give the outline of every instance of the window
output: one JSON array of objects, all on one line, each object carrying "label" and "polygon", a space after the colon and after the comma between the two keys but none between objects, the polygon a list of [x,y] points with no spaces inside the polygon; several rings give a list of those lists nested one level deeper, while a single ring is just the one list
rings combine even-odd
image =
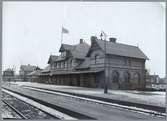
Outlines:
[{"label": "window", "polygon": [[96,53],[95,58],[95,64],[99,63],[98,62],[98,59],[99,57]]},{"label": "window", "polygon": [[61,63],[63,63],[63,68],[65,68],[65,61]]},{"label": "window", "polygon": [[54,64],[52,62],[51,67],[51,69],[54,69]]},{"label": "window", "polygon": [[54,67],[56,70],[57,66],[57,63],[54,63]]},{"label": "window", "polygon": [[67,68],[67,61],[65,61],[65,68]]},{"label": "window", "polygon": [[126,65],[131,65],[131,61],[130,58],[127,58],[126,63]]},{"label": "window", "polygon": [[70,61],[70,67],[72,67],[72,58]]},{"label": "window", "polygon": [[59,61],[58,66],[59,64],[59,68],[61,68],[61,63]]},{"label": "window", "polygon": [[59,68],[59,65],[57,61],[57,68]]},{"label": "window", "polygon": [[61,62],[61,68],[64,68],[63,62]]}]

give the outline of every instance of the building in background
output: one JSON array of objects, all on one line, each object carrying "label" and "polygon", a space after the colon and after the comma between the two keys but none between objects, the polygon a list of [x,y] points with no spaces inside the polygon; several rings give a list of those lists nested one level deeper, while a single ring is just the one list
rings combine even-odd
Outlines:
[{"label": "building in background", "polygon": [[[116,42],[116,38],[110,38],[109,41],[100,39],[92,35],[91,40],[91,46],[86,43],[81,38],[79,44],[76,45],[62,44],[59,50],[61,54],[58,56],[51,55],[48,61],[49,66],[40,73],[39,77],[41,82],[53,84],[64,85],[68,85],[75,86],[103,88],[104,86],[104,80],[106,77],[107,81],[108,88],[113,89],[144,89],[146,85],[146,75],[145,62],[148,58],[138,47],[119,43]],[[106,74],[104,73],[104,69],[106,69]],[[106,44],[106,49],[104,48]],[[106,68],[103,66],[106,65]]]},{"label": "building in background", "polygon": [[160,78],[159,75],[147,75],[146,82],[146,86],[148,89],[159,90],[165,90],[166,89],[166,85],[165,78]]},{"label": "building in background", "polygon": [[29,78],[29,81],[32,82],[40,82],[39,77],[40,73],[42,70],[42,68],[41,70],[38,66],[34,71],[28,74]]},{"label": "building in background", "polygon": [[8,82],[14,81],[15,72],[14,69],[11,69],[9,68],[3,71],[3,81]]},{"label": "building in background", "polygon": [[14,82],[22,82],[23,80],[20,76],[19,74],[15,74],[14,78]]},{"label": "building in background", "polygon": [[20,78],[22,81],[30,81],[30,77],[31,76],[27,75],[36,70],[37,66],[34,66],[29,64],[27,65],[21,65],[20,68],[19,72]]}]

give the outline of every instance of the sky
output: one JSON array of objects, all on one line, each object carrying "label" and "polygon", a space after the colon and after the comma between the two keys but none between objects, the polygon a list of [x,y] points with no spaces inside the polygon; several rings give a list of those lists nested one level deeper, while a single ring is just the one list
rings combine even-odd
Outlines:
[{"label": "sky", "polygon": [[131,45],[138,46],[146,55],[150,59],[146,61],[146,69],[148,69],[151,74],[157,74],[161,77],[165,77],[165,8],[166,10],[165,4],[157,2],[88,2],[20,2],[3,2],[3,66],[3,70],[7,68],[15,68],[18,73],[20,65],[26,64],[36,65],[41,68],[45,68],[50,55],[59,55],[59,50],[61,43],[61,35],[62,25],[69,30],[69,34],[64,34],[63,39],[63,43],[70,44],[78,44],[81,38],[90,45],[90,37],[95,36],[99,37],[101,31],[104,31],[107,35],[107,37],[117,37],[117,42]]}]

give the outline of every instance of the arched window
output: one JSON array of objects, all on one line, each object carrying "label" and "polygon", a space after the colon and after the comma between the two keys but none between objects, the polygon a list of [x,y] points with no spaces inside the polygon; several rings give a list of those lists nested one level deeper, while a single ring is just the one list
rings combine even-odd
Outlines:
[{"label": "arched window", "polygon": [[112,74],[112,82],[114,83],[118,83],[119,81],[119,73],[117,71],[113,71]]},{"label": "arched window", "polygon": [[129,72],[125,72],[124,75],[124,81],[127,83],[131,82],[130,81],[130,73]]}]

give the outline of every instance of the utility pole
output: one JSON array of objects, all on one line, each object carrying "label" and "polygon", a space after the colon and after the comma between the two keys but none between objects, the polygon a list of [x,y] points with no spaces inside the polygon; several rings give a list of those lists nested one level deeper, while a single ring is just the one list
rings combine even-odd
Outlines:
[{"label": "utility pole", "polygon": [[[108,92],[108,81],[106,80],[109,80],[105,77],[107,77],[107,72],[106,63],[107,65],[106,56],[106,35],[103,31],[100,35],[101,39],[102,40],[104,41],[104,76],[105,76],[104,79],[104,94],[107,94]],[[102,38],[103,38],[104,35],[104,40]]]}]

